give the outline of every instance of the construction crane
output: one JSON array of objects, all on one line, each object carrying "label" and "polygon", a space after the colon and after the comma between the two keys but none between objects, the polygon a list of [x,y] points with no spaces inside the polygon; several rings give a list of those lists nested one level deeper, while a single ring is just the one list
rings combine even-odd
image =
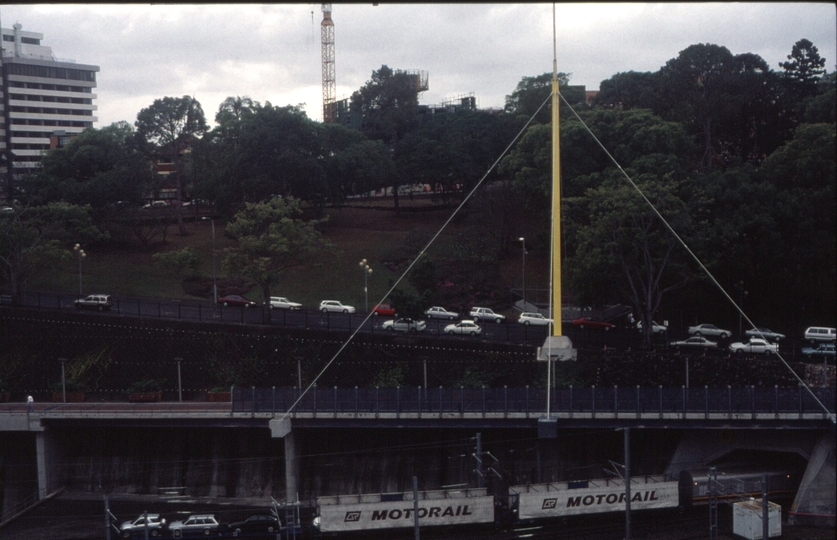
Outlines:
[{"label": "construction crane", "polygon": [[323,98],[323,123],[331,123],[335,122],[336,96],[335,57],[334,23],[331,18],[332,4],[322,4],[321,9],[323,13],[323,19],[321,25],[322,78]]}]

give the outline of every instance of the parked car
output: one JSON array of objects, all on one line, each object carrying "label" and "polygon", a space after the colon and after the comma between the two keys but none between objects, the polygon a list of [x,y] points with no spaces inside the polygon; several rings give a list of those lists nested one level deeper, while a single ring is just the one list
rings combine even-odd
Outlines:
[{"label": "parked car", "polygon": [[279,521],[274,516],[263,514],[259,514],[251,516],[244,520],[230,523],[227,528],[232,534],[233,537],[240,537],[254,535],[262,536],[267,533],[273,533],[278,531],[280,527]]},{"label": "parked car", "polygon": [[332,300],[323,300],[320,304],[320,310],[325,313],[326,312],[349,313],[355,313],[356,309],[349,305],[345,305],[338,301]]},{"label": "parked car", "polygon": [[[651,329],[652,334],[662,334],[667,332],[668,328],[665,326],[661,325],[654,321],[653,320],[651,325],[652,331]],[[636,327],[640,332],[643,330],[642,321],[638,321]]]},{"label": "parked car", "polygon": [[[119,526],[121,538],[131,538],[132,536],[143,537],[146,527],[146,515],[143,514],[131,521],[125,521]],[[149,513],[147,517],[149,536],[156,538],[160,536],[167,521],[156,513],[153,514]]]},{"label": "parked car", "polygon": [[730,352],[737,354],[742,354],[746,353],[771,355],[774,354],[778,354],[778,345],[761,338],[751,338],[748,343],[742,343],[740,342],[732,343],[729,347]]},{"label": "parked car", "polygon": [[284,297],[271,296],[269,303],[269,309],[279,309],[298,310],[302,308],[302,304],[291,301]]},{"label": "parked car", "polygon": [[257,306],[256,302],[246,299],[238,295],[229,295],[218,298],[217,303],[225,307],[231,306],[238,307],[243,307],[248,308],[252,306]]},{"label": "parked car", "polygon": [[416,321],[410,318],[402,318],[398,319],[385,321],[382,325],[382,328],[389,331],[412,332],[419,332],[425,330],[426,326],[425,321]]},{"label": "parked car", "polygon": [[732,331],[721,329],[712,324],[701,324],[699,325],[688,327],[688,334],[696,336],[713,336],[724,339],[732,335]]},{"label": "parked car", "polygon": [[522,312],[518,319],[518,323],[526,325],[534,325],[547,326],[553,323],[553,319],[548,318],[540,313],[534,312]]},{"label": "parked car", "polygon": [[470,312],[470,317],[476,322],[480,321],[501,323],[505,320],[505,316],[494,312],[490,308],[478,307],[473,307]]},{"label": "parked car", "polygon": [[219,531],[220,524],[213,514],[202,514],[198,515],[192,515],[185,519],[172,522],[169,526],[169,534],[175,538],[194,536],[209,536]]},{"label": "parked car", "polygon": [[396,309],[389,304],[377,304],[372,311],[373,316],[383,315],[388,316],[397,316]]},{"label": "parked car", "polygon": [[834,343],[820,343],[816,348],[810,347],[804,347],[801,349],[801,353],[808,358],[811,358],[815,356],[830,357],[835,357],[835,349],[836,347]]},{"label": "parked car", "polygon": [[168,202],[164,200],[156,200],[146,204],[142,207],[143,209],[160,208],[164,208],[169,206]]},{"label": "parked car", "polygon": [[785,335],[771,331],[770,329],[762,327],[758,327],[746,331],[745,335],[749,337],[755,337],[765,339],[778,341],[785,338]]},{"label": "parked car", "polygon": [[615,328],[615,325],[596,317],[583,317],[572,320],[572,325],[581,329],[588,328],[593,329],[597,329],[605,331]]},{"label": "parked car", "polygon": [[837,338],[837,331],[835,328],[821,327],[809,327],[804,334],[804,338],[812,344],[816,342],[822,342],[835,341]]},{"label": "parked car", "polygon": [[92,309],[100,311],[111,309],[112,304],[110,295],[102,294],[92,294],[77,300],[73,303],[77,309]]},{"label": "parked car", "polygon": [[700,336],[698,336],[689,338],[684,341],[676,341],[671,343],[671,346],[677,349],[685,348],[686,349],[698,349],[717,348],[717,343]]},{"label": "parked car", "polygon": [[472,320],[462,320],[462,321],[445,326],[443,331],[447,334],[458,334],[471,335],[473,336],[481,334],[482,328]]},{"label": "parked car", "polygon": [[442,307],[437,306],[433,306],[425,311],[426,317],[430,318],[434,318],[451,320],[455,320],[459,318],[459,313],[449,311]]}]

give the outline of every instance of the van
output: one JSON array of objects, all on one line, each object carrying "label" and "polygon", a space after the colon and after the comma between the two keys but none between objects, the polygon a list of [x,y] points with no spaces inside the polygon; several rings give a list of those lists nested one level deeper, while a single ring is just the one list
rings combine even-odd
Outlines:
[{"label": "van", "polygon": [[804,334],[804,339],[812,343],[819,342],[828,342],[837,340],[837,329],[824,327],[809,327]]}]

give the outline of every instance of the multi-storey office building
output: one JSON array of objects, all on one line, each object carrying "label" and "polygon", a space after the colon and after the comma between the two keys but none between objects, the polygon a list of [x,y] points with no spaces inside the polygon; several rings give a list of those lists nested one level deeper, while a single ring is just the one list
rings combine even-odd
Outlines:
[{"label": "multi-storey office building", "polygon": [[2,28],[2,54],[0,58],[0,153],[0,179],[4,185],[1,196],[10,196],[14,181],[37,169],[43,152],[62,145],[97,121],[95,100],[96,74],[99,70],[98,66],[78,64],[74,60],[60,59],[54,56],[50,47],[41,45],[43,34],[23,31],[17,22],[12,29]]}]

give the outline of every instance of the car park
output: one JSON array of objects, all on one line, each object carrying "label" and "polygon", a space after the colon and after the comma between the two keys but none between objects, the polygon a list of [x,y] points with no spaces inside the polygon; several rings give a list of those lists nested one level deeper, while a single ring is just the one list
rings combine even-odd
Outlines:
[{"label": "car park", "polygon": [[835,350],[837,347],[834,343],[820,343],[816,348],[812,347],[803,347],[801,350],[802,355],[808,358],[817,357],[817,356],[826,358],[831,357],[835,357]]},{"label": "car park", "polygon": [[389,331],[412,332],[419,332],[425,330],[426,326],[425,321],[417,321],[410,318],[400,318],[398,319],[385,321],[382,325],[382,329]]},{"label": "car park", "polygon": [[540,313],[534,312],[522,312],[518,319],[518,324],[530,325],[534,325],[547,326],[553,324],[553,320],[544,316]]},{"label": "car park", "polygon": [[[652,334],[662,334],[667,332],[668,328],[665,326],[661,325],[654,321],[651,321],[651,330]],[[642,331],[643,327],[642,325],[642,321],[638,321],[636,326],[637,330]]]},{"label": "car park", "polygon": [[397,316],[396,309],[389,304],[377,304],[372,311],[373,316],[377,316],[381,315],[388,316]]},{"label": "car park", "polygon": [[717,342],[712,341],[700,336],[695,336],[682,341],[676,341],[671,343],[671,346],[677,349],[700,349],[717,348]]},{"label": "car park", "polygon": [[482,328],[472,320],[463,320],[462,321],[445,326],[444,333],[449,334],[455,334],[470,335],[474,336],[482,333]]},{"label": "car park", "polygon": [[246,299],[238,295],[229,295],[218,298],[218,303],[225,307],[233,306],[234,307],[246,307],[244,308],[254,307],[258,305],[256,302]]},{"label": "car park", "polygon": [[489,308],[481,307],[473,307],[468,315],[476,322],[481,322],[479,321],[502,323],[505,319],[504,315],[496,313]]},{"label": "car park", "polygon": [[737,354],[745,354],[745,353],[770,355],[774,354],[778,354],[778,345],[761,338],[751,338],[748,343],[742,343],[740,342],[732,343],[729,347],[730,352]]},{"label": "car park", "polygon": [[92,294],[77,300],[73,303],[77,309],[91,309],[101,311],[106,310],[110,310],[112,305],[111,296],[104,294]]},{"label": "car park", "polygon": [[768,328],[762,327],[756,327],[745,332],[746,336],[778,341],[785,338],[785,335],[780,333],[774,332]]},{"label": "car park", "polygon": [[425,311],[425,316],[429,318],[445,319],[450,320],[455,320],[459,318],[459,313],[449,311],[442,307],[437,306],[433,306]]},{"label": "car park", "polygon": [[701,324],[699,325],[688,327],[688,334],[696,336],[711,336],[723,339],[727,338],[732,335],[732,332],[719,328],[712,324]]},{"label": "car park", "polygon": [[343,304],[339,301],[333,300],[324,300],[320,302],[319,310],[325,313],[329,312],[342,313],[355,313],[356,309],[352,306]]},{"label": "car park", "polygon": [[573,320],[572,322],[573,326],[582,329],[588,328],[589,329],[594,329],[606,331],[615,328],[615,325],[596,317],[582,317]]},{"label": "car park", "polygon": [[822,342],[835,341],[837,338],[837,331],[835,328],[821,327],[808,327],[804,334],[804,339],[812,344],[816,342]]},{"label": "car park", "polygon": [[130,538],[134,537],[139,538],[143,538],[146,528],[146,516],[147,518],[147,528],[149,532],[149,536],[155,538],[160,537],[166,524],[166,520],[156,513],[143,514],[131,521],[126,521],[121,524],[119,528],[121,538]]},{"label": "car park", "polygon": [[220,524],[213,514],[200,514],[196,515],[192,515],[185,519],[172,522],[169,526],[169,535],[175,538],[196,537],[203,537],[211,535],[218,532],[220,528]]},{"label": "car park", "polygon": [[269,309],[279,309],[298,310],[302,308],[302,304],[294,302],[292,302],[285,297],[271,296],[269,303]]},{"label": "car park", "polygon": [[251,516],[244,520],[230,523],[227,528],[231,533],[233,537],[239,537],[258,536],[262,537],[266,534],[278,532],[280,528],[280,524],[278,519],[270,515],[262,514],[257,514]]}]

